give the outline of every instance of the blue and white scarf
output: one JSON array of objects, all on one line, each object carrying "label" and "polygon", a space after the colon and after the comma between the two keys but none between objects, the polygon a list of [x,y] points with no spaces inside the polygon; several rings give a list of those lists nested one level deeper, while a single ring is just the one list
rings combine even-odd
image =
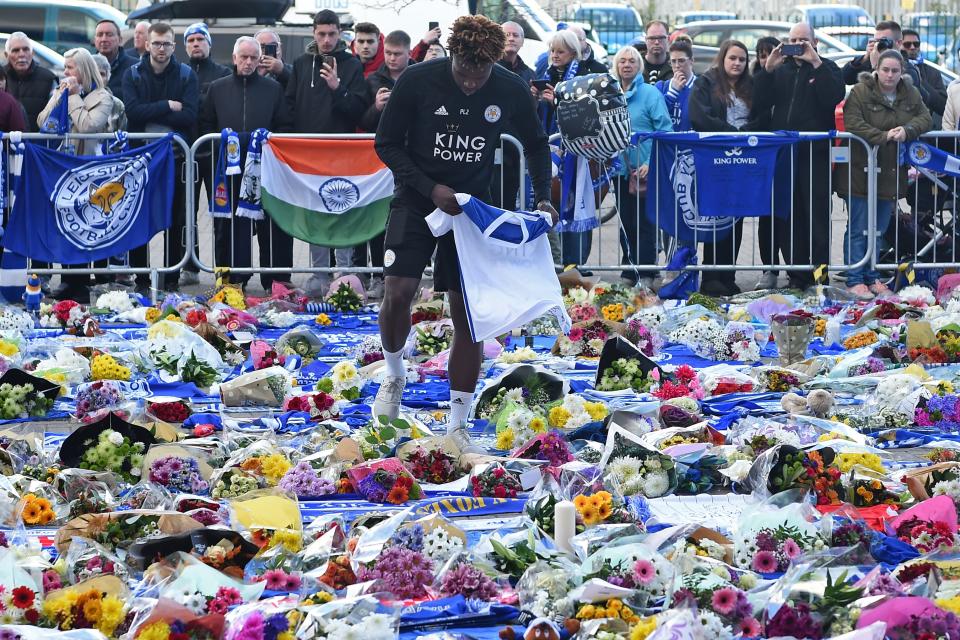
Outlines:
[{"label": "blue and white scarf", "polygon": [[[542,122],[544,129],[548,136],[558,131],[556,119],[556,109],[554,104],[552,109],[550,106],[541,104],[539,107],[541,114]],[[576,75],[579,65],[579,61],[575,60],[570,63],[560,82],[568,81]],[[540,77],[541,80],[550,80],[550,67],[548,67]],[[552,116],[553,122],[550,121]]]},{"label": "blue and white scarf", "polygon": [[269,132],[263,128],[258,128],[251,135],[247,153],[236,215],[256,220],[264,220],[264,215],[260,198],[261,176],[261,160],[262,146],[269,136]]},{"label": "blue and white scarf", "polygon": [[233,213],[230,200],[231,193],[227,176],[240,174],[240,145],[238,133],[229,128],[224,128],[221,133],[221,138],[215,174],[215,181],[209,209],[212,216],[216,218],[230,218]]}]

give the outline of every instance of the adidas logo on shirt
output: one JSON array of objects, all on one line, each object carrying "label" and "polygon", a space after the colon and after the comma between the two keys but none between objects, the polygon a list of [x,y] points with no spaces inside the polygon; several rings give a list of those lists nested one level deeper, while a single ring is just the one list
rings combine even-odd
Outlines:
[{"label": "adidas logo on shirt", "polygon": [[434,115],[446,116],[449,115],[444,105],[441,105],[434,113]]}]

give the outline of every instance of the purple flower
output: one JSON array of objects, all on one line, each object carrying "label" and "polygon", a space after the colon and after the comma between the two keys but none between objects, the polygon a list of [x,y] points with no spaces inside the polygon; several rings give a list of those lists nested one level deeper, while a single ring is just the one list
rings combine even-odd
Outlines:
[{"label": "purple flower", "polygon": [[420,553],[399,546],[390,546],[379,555],[372,568],[361,567],[357,576],[360,581],[376,580],[376,589],[390,592],[397,598],[405,599],[421,597],[425,593],[424,588],[433,582],[433,564],[431,560]]},{"label": "purple flower", "polygon": [[474,566],[461,562],[444,575],[442,581],[442,591],[445,596],[461,595],[469,599],[494,600],[498,592],[498,588],[495,582]]},{"label": "purple flower", "polygon": [[756,544],[759,550],[766,551],[775,551],[777,548],[777,541],[769,530],[764,529],[758,533],[756,540]]}]

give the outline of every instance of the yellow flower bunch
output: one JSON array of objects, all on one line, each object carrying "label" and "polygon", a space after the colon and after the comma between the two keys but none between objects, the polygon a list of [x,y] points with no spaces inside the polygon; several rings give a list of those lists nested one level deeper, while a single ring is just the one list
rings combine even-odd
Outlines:
[{"label": "yellow flower bunch", "polygon": [[81,593],[74,589],[69,589],[45,600],[43,604],[43,616],[51,626],[63,631],[71,630],[80,614],[98,630],[110,639],[125,618],[125,603],[115,595],[106,595],[94,588]]},{"label": "yellow flower bunch", "polygon": [[826,319],[821,317],[816,319],[815,324],[815,336],[822,337],[825,335],[826,323]]},{"label": "yellow flower bunch", "polygon": [[91,376],[92,380],[115,380],[128,381],[131,376],[131,372],[129,368],[121,365],[109,354],[99,354],[93,358],[91,366]]},{"label": "yellow flower bunch", "polygon": [[641,619],[634,613],[630,607],[624,605],[620,599],[616,598],[611,598],[603,606],[591,604],[581,606],[575,617],[582,620],[589,619],[616,618],[621,619],[630,624],[638,623]]},{"label": "yellow flower bunch", "polygon": [[183,321],[179,314],[170,313],[163,319],[173,322],[177,322],[182,323]]},{"label": "yellow flower bunch", "polygon": [[843,341],[843,347],[848,350],[851,350],[861,348],[877,342],[877,337],[875,333],[869,330],[866,330],[850,336]]},{"label": "yellow flower bunch", "polygon": [[8,340],[0,339],[0,355],[9,357],[14,355],[19,352],[18,346],[14,343]]},{"label": "yellow flower bunch", "polygon": [[272,535],[268,543],[267,548],[272,548],[282,546],[294,553],[299,552],[302,548],[302,537],[300,533],[291,529],[277,529]]},{"label": "yellow flower bunch", "polygon": [[938,381],[936,388],[936,394],[942,396],[949,395],[954,393],[954,387],[951,382],[947,381]]},{"label": "yellow flower bunch", "polygon": [[322,326],[328,326],[332,324],[332,321],[326,313],[321,313],[315,317],[315,321],[317,325]]},{"label": "yellow flower bunch", "polygon": [[570,412],[562,406],[558,406],[551,408],[548,414],[548,421],[551,426],[557,428],[563,428],[571,417]]},{"label": "yellow flower bunch", "polygon": [[[853,441],[848,436],[835,431],[831,431],[829,433],[821,435],[818,439],[819,442],[822,442],[832,440],[844,440]],[[834,419],[833,421],[839,421]]]},{"label": "yellow flower bunch", "polygon": [[601,308],[601,312],[604,318],[609,321],[620,322],[624,319],[625,309],[623,303],[616,303],[607,305]]},{"label": "yellow flower bunch", "polygon": [[599,421],[604,419],[608,414],[607,407],[601,402],[585,402],[584,408],[590,416],[592,421]]},{"label": "yellow flower bunch", "polygon": [[528,427],[535,433],[540,434],[546,432],[547,425],[545,420],[540,416],[536,416],[529,421]]},{"label": "yellow flower bunch", "polygon": [[855,465],[859,465],[880,473],[884,472],[881,458],[878,455],[869,453],[842,453],[837,456],[837,463],[840,469],[844,473],[849,472]]},{"label": "yellow flower bunch", "polygon": [[154,307],[151,307],[146,310],[145,315],[145,319],[147,323],[152,324],[158,321],[160,317],[160,310]]},{"label": "yellow flower bunch", "polygon": [[168,623],[162,620],[159,620],[148,625],[141,630],[137,635],[138,640],[169,640],[170,632],[170,627]]},{"label": "yellow flower bunch", "polygon": [[260,456],[262,474],[267,480],[270,485],[277,485],[282,478],[292,466],[291,462],[283,455],[275,453],[267,456]]},{"label": "yellow flower bunch", "polygon": [[508,427],[497,433],[496,442],[496,448],[504,451],[512,449],[514,446],[516,438],[514,431]]},{"label": "yellow flower bunch", "polygon": [[326,591],[319,591],[305,598],[300,604],[306,606],[324,604],[333,600],[334,596]]},{"label": "yellow flower bunch", "polygon": [[600,491],[591,496],[577,495],[573,502],[585,525],[589,526],[600,523],[607,519],[611,514],[613,510],[613,506],[612,495],[606,491]]},{"label": "yellow flower bunch", "polygon": [[934,602],[940,608],[960,616],[960,594],[947,599],[939,599]]},{"label": "yellow flower bunch", "polygon": [[23,505],[21,513],[21,518],[26,525],[48,524],[55,519],[55,514],[52,508],[52,504],[48,499],[37,496],[31,493],[23,497],[22,501]]},{"label": "yellow flower bunch", "polygon": [[244,295],[240,289],[234,286],[226,286],[222,288],[210,299],[210,303],[215,303],[219,302],[238,310],[246,310],[246,305]]},{"label": "yellow flower bunch", "polygon": [[630,634],[630,640],[646,640],[657,628],[657,618],[652,616],[641,619],[632,627]]},{"label": "yellow flower bunch", "polygon": [[701,442],[695,437],[686,437],[679,434],[670,437],[659,443],[658,447],[662,450],[675,445],[690,444],[695,444]]}]

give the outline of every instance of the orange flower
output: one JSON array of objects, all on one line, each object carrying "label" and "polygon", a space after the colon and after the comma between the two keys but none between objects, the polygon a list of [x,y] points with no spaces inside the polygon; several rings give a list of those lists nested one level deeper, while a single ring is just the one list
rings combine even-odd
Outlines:
[{"label": "orange flower", "polygon": [[25,524],[32,525],[38,524],[40,522],[42,509],[35,501],[27,501],[22,512],[22,518]]},{"label": "orange flower", "polygon": [[390,491],[387,497],[387,501],[392,504],[403,504],[408,500],[409,496],[407,489],[396,484]]}]

